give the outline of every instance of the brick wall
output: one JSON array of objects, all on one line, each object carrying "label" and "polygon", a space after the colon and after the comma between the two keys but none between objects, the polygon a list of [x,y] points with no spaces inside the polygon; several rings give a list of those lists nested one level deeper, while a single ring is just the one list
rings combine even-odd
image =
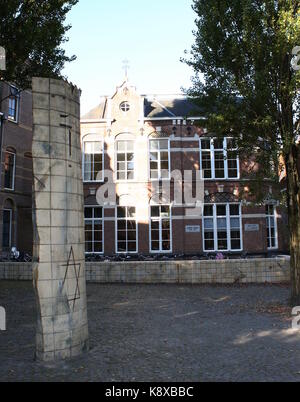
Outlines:
[{"label": "brick wall", "polygon": [[[230,260],[216,261],[212,260],[204,261],[174,261],[152,262],[122,262],[118,263],[104,262],[86,263],[86,277],[88,282],[109,283],[144,283],[142,284],[158,283],[203,284],[266,283],[277,283],[290,281],[289,258],[274,258],[272,259],[256,259]],[[0,280],[31,280],[31,263],[0,263]]]}]

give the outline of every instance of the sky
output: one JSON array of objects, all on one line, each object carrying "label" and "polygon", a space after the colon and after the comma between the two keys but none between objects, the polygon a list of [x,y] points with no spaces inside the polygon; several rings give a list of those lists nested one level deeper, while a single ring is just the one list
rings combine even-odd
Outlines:
[{"label": "sky", "polygon": [[192,69],[180,61],[185,49],[190,50],[194,40],[192,32],[195,27],[195,14],[191,7],[193,0],[79,0],[78,4],[71,10],[67,17],[66,23],[73,26],[68,32],[69,41],[63,45],[68,56],[75,54],[78,58],[74,62],[66,64],[63,74],[72,82],[82,89],[81,108],[81,113],[84,114],[100,103],[101,96],[113,94],[117,85],[121,84],[125,74],[122,62],[127,59],[130,65],[128,74],[131,83],[137,87],[137,91],[142,94],[169,94],[180,93],[182,88],[188,88],[191,83]]}]

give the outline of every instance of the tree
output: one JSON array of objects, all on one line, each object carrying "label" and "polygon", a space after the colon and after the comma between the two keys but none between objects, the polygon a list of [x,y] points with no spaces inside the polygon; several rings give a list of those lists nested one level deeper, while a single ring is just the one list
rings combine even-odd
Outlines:
[{"label": "tree", "polygon": [[194,32],[195,42],[191,50],[189,59],[182,60],[192,67],[195,73],[188,93],[207,115],[207,129],[219,136],[227,135],[235,138],[241,158],[249,158],[253,153],[260,168],[255,177],[256,183],[260,183],[261,187],[263,178],[268,177],[274,181],[279,181],[278,171],[286,170],[286,197],[289,219],[291,262],[292,296],[293,303],[300,304],[300,173],[299,169],[300,153],[299,137],[300,119],[300,71],[295,71],[291,65],[293,58],[292,49],[300,43],[300,19],[299,0],[193,0],[193,8],[197,15],[196,28]]},{"label": "tree", "polygon": [[0,76],[2,80],[12,82],[22,89],[26,89],[31,87],[31,77],[36,76],[41,76],[57,78],[61,77],[61,71],[65,63],[75,60],[75,56],[70,57],[66,56],[65,51],[59,46],[63,43],[67,41],[66,32],[70,29],[70,25],[63,25],[67,14],[70,10],[79,0],[0,0],[0,46],[4,47],[6,51],[6,71],[1,71]]}]

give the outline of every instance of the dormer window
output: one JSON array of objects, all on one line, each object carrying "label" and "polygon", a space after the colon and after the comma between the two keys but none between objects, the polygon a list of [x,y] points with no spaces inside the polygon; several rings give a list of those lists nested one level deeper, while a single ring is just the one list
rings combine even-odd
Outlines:
[{"label": "dormer window", "polygon": [[130,110],[130,106],[129,102],[125,101],[126,102],[122,102],[120,105],[120,110],[124,112],[128,112]]}]

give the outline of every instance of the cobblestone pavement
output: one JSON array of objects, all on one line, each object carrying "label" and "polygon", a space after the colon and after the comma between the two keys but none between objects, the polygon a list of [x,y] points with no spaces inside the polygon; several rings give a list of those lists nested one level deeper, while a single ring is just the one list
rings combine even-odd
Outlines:
[{"label": "cobblestone pavement", "polygon": [[35,303],[31,282],[0,282],[0,305],[7,309],[7,331],[0,333],[0,381],[273,381],[300,381],[300,332],[291,330],[290,309],[286,307],[289,291],[288,286],[231,286],[109,285],[89,284],[87,289],[91,344],[91,352],[70,361],[52,364],[42,364],[34,361],[35,323]]}]

